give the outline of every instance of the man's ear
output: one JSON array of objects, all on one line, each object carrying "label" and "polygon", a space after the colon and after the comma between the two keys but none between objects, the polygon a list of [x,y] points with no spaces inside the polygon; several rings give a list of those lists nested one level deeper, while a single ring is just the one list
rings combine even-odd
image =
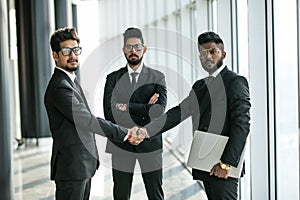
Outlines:
[{"label": "man's ear", "polygon": [[52,51],[52,56],[55,61],[58,61],[58,53],[54,51]]},{"label": "man's ear", "polygon": [[144,46],[143,49],[143,54],[145,54],[147,50],[147,46]]},{"label": "man's ear", "polygon": [[226,52],[224,51],[222,51],[221,56],[221,57],[223,60],[226,56]]}]

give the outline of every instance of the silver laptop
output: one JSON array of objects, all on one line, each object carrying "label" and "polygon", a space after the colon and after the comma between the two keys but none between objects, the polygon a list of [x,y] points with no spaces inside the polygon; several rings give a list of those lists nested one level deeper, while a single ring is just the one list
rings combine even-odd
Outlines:
[{"label": "silver laptop", "polygon": [[[194,134],[193,142],[192,143],[190,153],[188,159],[187,166],[193,168],[209,172],[215,164],[219,163],[222,154],[228,140],[228,137],[226,136],[204,132],[196,130]],[[230,177],[239,178],[243,167],[245,148],[244,149],[241,156],[241,158],[237,168],[233,167],[230,169],[229,174]]]}]

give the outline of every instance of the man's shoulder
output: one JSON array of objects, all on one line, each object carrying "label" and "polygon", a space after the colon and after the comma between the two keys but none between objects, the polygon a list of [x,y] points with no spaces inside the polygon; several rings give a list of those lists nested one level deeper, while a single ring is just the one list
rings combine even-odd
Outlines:
[{"label": "man's shoulder", "polygon": [[246,76],[245,78],[244,76],[237,73],[233,71],[228,69],[229,68],[225,68],[223,71],[225,72],[221,73],[222,75],[223,81],[226,82],[227,82],[227,81],[231,83],[232,82],[235,80],[242,80],[247,82]]},{"label": "man's shoulder", "polygon": [[66,74],[64,77],[64,74],[58,73],[53,73],[48,83],[45,93],[45,98],[48,97],[53,98],[53,95],[57,92],[62,90],[60,89],[63,89],[65,93],[67,90],[72,91],[72,86],[73,88],[71,81],[67,76]]},{"label": "man's shoulder", "polygon": [[125,67],[121,67],[123,68],[120,68],[114,71],[110,72],[107,76],[107,78],[110,78],[122,75],[127,72],[127,68]]},{"label": "man's shoulder", "polygon": [[224,72],[222,75],[223,82],[227,92],[231,91],[234,92],[240,91],[240,88],[249,88],[249,84],[247,78],[244,76],[230,70],[227,70],[225,74]]},{"label": "man's shoulder", "polygon": [[163,72],[157,69],[155,69],[151,67],[144,66],[144,71],[149,73],[161,76],[165,76]]}]

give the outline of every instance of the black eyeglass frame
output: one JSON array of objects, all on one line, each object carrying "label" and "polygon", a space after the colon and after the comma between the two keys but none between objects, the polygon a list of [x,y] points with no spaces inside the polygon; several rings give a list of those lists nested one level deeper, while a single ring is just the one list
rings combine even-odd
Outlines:
[{"label": "black eyeglass frame", "polygon": [[78,46],[79,47],[72,47],[74,48],[67,47],[63,47],[59,50],[62,52],[62,55],[67,56],[69,56],[71,53],[72,52],[77,56],[81,54],[82,52],[82,47]]}]

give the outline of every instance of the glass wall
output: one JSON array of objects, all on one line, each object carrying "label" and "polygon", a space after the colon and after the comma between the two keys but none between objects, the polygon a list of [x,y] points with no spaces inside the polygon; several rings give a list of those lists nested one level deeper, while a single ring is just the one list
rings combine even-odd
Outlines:
[{"label": "glass wall", "polygon": [[[247,24],[248,20],[248,12],[247,1],[236,1],[236,6],[235,4],[236,10],[236,14],[235,19],[237,20],[236,22],[236,26],[234,26],[236,30],[237,35],[236,42],[236,52],[237,58],[234,60],[237,60],[237,65],[235,68],[237,73],[246,77],[249,82],[249,70],[248,55],[249,57],[248,50],[248,28]],[[240,184],[240,199],[245,199],[243,200],[251,199],[250,190],[249,191],[250,185],[250,163],[251,161],[249,151],[250,153],[250,149],[249,140],[248,138],[248,145],[246,146],[245,163],[246,167],[246,171],[245,176],[241,179]]]},{"label": "glass wall", "polygon": [[[144,59],[145,64],[163,71],[166,75],[166,79],[168,87],[168,108],[178,104],[187,94],[193,83],[206,75],[200,65],[197,54],[197,35],[204,31],[211,30],[220,33],[226,43],[227,56],[226,62],[233,70],[247,78],[251,87],[250,92],[252,103],[250,142],[246,156],[246,175],[241,181],[240,187],[241,199],[280,199],[299,199],[299,94],[298,90],[299,58],[299,40],[297,12],[298,0],[285,1],[275,0],[262,1],[258,0],[247,1],[229,0],[149,0],[145,1],[131,0],[106,0],[102,1],[91,1],[88,10],[93,10],[92,15],[80,14],[79,21],[80,36],[87,35],[86,41],[94,42],[88,45],[92,48],[86,51],[88,54],[98,53],[92,64],[102,67],[94,71],[101,79],[93,80],[91,74],[90,81],[98,83],[98,90],[87,92],[96,113],[102,115],[102,95],[106,75],[121,66],[125,65],[126,61],[121,51],[122,45],[122,34],[127,27],[133,26],[140,27],[143,31],[148,49]],[[177,134],[182,131],[189,132],[192,123],[188,120],[165,135],[166,144],[178,152],[185,162],[191,141],[191,134]],[[92,30],[86,26],[86,21],[92,18],[97,27],[94,40],[90,40]],[[125,12],[128,10],[138,10],[138,12]],[[120,14],[115,16],[115,10]],[[95,93],[97,97],[89,96]]]},{"label": "glass wall", "polygon": [[299,199],[299,147],[298,110],[298,51],[297,42],[298,38],[297,27],[297,1],[295,0],[286,1],[274,0],[274,71],[275,93],[275,128],[276,168],[276,183],[277,199]]}]

